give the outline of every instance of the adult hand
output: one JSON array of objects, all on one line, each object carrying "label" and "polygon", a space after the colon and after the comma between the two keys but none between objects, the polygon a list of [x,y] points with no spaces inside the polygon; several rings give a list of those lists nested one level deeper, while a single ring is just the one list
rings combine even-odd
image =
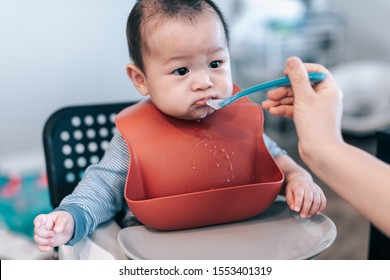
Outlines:
[{"label": "adult hand", "polygon": [[[303,64],[299,58],[292,57],[287,60],[285,74],[288,75],[291,82],[291,87],[284,87],[275,89],[268,92],[269,100],[263,102],[262,106],[272,114],[278,116],[293,118],[296,128],[299,140],[299,150],[302,158],[304,159],[312,149],[319,149],[325,145],[329,145],[335,141],[342,141],[341,130],[342,104],[342,93],[335,83],[331,74],[324,66],[317,64]],[[326,74],[326,79],[318,84],[313,86],[310,82],[308,76],[308,71],[315,72],[322,72]]]}]

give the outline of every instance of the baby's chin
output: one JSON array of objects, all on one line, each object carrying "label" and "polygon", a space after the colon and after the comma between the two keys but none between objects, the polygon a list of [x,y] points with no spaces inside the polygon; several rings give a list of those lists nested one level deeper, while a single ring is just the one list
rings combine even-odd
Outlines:
[{"label": "baby's chin", "polygon": [[215,110],[208,106],[201,106],[203,107],[198,107],[194,109],[191,110],[187,116],[185,116],[179,117],[179,118],[187,120],[193,120],[198,121],[202,120],[206,118],[210,115],[214,113]]}]

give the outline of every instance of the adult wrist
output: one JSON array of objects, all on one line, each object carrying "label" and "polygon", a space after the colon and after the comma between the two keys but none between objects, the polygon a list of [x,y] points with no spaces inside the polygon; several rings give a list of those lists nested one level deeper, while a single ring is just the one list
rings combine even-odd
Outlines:
[{"label": "adult wrist", "polygon": [[321,169],[323,165],[325,165],[330,162],[329,158],[342,147],[346,143],[341,139],[334,138],[336,139],[331,139],[313,142],[309,143],[301,141],[299,143],[299,153],[301,158],[305,163],[311,170],[316,170]]}]

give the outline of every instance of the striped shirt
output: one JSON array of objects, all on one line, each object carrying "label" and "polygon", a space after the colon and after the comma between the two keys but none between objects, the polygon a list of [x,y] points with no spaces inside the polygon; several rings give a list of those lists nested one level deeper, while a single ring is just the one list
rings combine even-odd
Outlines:
[{"label": "striped shirt", "polygon": [[[111,219],[121,210],[125,209],[128,218],[132,215],[125,202],[124,191],[128,169],[131,159],[126,143],[122,136],[117,132],[111,140],[101,161],[88,167],[82,179],[72,193],[64,198],[59,207],[54,210],[63,210],[68,212],[73,216],[75,223],[74,235],[67,245],[74,245],[86,236],[91,234],[95,230],[98,225]],[[266,146],[274,158],[282,154],[287,154],[278,145],[264,133],[264,141]]]}]

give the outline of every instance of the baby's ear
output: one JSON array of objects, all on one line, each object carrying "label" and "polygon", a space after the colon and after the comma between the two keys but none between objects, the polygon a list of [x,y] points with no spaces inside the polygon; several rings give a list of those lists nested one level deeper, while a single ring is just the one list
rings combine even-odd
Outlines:
[{"label": "baby's ear", "polygon": [[126,68],[127,72],[128,75],[131,80],[136,88],[140,93],[141,95],[146,96],[148,95],[148,88],[145,74],[134,64],[128,64]]}]

